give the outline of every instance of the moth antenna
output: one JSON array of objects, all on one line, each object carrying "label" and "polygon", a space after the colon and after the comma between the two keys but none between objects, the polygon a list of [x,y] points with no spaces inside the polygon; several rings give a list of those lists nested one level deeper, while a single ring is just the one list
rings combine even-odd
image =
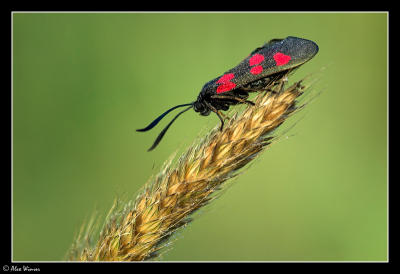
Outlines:
[{"label": "moth antenna", "polygon": [[162,139],[166,132],[172,124],[180,115],[188,110],[194,106],[191,104],[190,103],[190,107],[187,108],[177,114],[172,120],[160,133],[156,139],[153,144],[148,150],[149,151],[153,150],[159,143]]},{"label": "moth antenna", "polygon": [[194,104],[192,103],[188,104],[186,104],[178,105],[168,110],[162,114],[152,122],[146,127],[142,129],[137,129],[136,131],[140,132],[144,132],[149,130],[151,129],[158,124],[160,120],[170,112],[175,109],[180,107],[189,106],[189,105],[191,106]]}]

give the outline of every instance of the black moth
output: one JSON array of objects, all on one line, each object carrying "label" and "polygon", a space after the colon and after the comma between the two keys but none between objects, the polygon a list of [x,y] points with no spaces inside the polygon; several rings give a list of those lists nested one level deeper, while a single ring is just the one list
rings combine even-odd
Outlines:
[{"label": "black moth", "polygon": [[171,111],[181,107],[187,107],[176,115],[172,120],[160,133],[153,144],[148,151],[153,150],[159,143],[172,123],[183,113],[192,108],[201,115],[206,116],[212,112],[216,113],[221,121],[221,131],[223,128],[224,122],[221,111],[227,111],[231,105],[241,104],[245,103],[251,105],[255,104],[248,100],[249,92],[264,91],[270,90],[270,85],[282,79],[287,73],[300,66],[311,59],[318,51],[318,45],[312,41],[300,38],[290,36],[284,39],[274,39],[255,50],[235,67],[205,84],[199,94],[196,101],[186,104],[178,105],[168,110],[162,114],[145,128],[136,130],[141,132],[151,130],[165,116]]}]

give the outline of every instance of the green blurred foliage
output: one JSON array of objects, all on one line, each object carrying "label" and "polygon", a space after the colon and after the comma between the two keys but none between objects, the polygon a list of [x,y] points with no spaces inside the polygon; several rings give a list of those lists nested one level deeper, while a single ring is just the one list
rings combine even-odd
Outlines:
[{"label": "green blurred foliage", "polygon": [[289,126],[296,124],[280,141],[274,144],[244,173],[236,179],[221,197],[195,215],[194,222],[176,235],[170,250],[163,255],[162,260],[295,261],[311,260],[336,261],[387,260],[387,13],[14,13],[12,17],[12,58],[13,176],[13,261],[62,261],[81,223],[97,208],[101,212],[107,212],[116,196],[134,197],[150,176],[156,173],[164,161],[177,149],[179,153],[219,122],[217,116],[202,117],[191,111],[182,116],[172,127],[158,148],[150,153],[146,151],[166,121],[150,132],[140,134],[134,130],[143,127],[163,111],[175,105],[194,101],[203,84],[237,64],[254,49],[270,39],[296,36],[316,41],[321,51],[293,75],[291,82],[327,67],[322,73],[317,73],[320,81],[313,91],[322,93],[301,112],[287,122]]}]

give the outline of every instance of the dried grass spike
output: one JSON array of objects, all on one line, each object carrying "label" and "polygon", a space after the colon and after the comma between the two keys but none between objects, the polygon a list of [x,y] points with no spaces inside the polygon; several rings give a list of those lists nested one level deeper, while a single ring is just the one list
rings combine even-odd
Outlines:
[{"label": "dried grass spike", "polygon": [[275,138],[270,134],[277,128],[289,117],[299,109],[296,103],[297,99],[303,92],[305,88],[300,81],[281,91],[277,88],[274,92],[260,93],[254,100],[256,106],[250,106],[241,112],[233,115],[225,124],[225,128],[221,131],[216,127],[205,137],[201,140],[197,140],[179,159],[176,164],[172,166],[172,160],[168,161],[160,173],[151,179],[131,207],[114,216],[110,218],[103,229],[95,246],[85,245],[75,245],[70,253],[70,260],[83,261],[92,261],[96,260],[113,261],[117,260],[128,261],[135,261],[148,260],[155,257],[171,235],[178,229],[186,225],[191,221],[190,217],[194,212],[208,203],[215,197],[215,192],[223,187],[225,181],[238,175],[240,170],[258,156]]}]

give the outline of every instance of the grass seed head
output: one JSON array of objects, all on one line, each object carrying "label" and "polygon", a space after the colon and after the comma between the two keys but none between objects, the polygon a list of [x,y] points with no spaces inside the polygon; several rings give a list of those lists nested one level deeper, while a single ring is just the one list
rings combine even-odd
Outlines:
[{"label": "grass seed head", "polygon": [[77,242],[82,243],[72,246],[69,255],[69,259],[75,261],[136,261],[147,260],[154,257],[166,241],[176,230],[190,222],[189,216],[212,200],[216,191],[222,187],[225,181],[237,175],[239,170],[257,157],[274,138],[270,134],[277,128],[297,109],[296,100],[304,91],[300,81],[279,92],[259,93],[255,100],[255,106],[249,106],[241,113],[234,114],[226,123],[222,132],[217,125],[207,136],[193,144],[180,158],[174,167],[169,160],[162,171],[150,181],[138,196],[130,209],[109,218],[100,234],[98,241],[94,246],[81,242],[89,237],[80,233]]}]

